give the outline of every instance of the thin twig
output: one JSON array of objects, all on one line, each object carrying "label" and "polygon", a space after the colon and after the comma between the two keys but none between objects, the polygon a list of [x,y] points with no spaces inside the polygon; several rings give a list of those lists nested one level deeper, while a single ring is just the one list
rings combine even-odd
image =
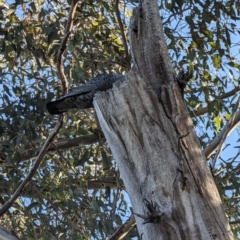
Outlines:
[{"label": "thin twig", "polygon": [[38,156],[32,168],[26,177],[16,190],[12,196],[0,209],[0,216],[1,216],[11,207],[14,202],[22,192],[33,176],[42,162],[42,160],[46,153],[52,141],[57,134],[63,123],[63,115],[60,115],[57,123],[55,127],[52,132],[47,139],[38,155]]},{"label": "thin twig", "polygon": [[[225,99],[230,97],[234,95],[238,92],[240,91],[240,86],[235,87],[233,90],[232,90],[223,94],[216,98],[219,99]],[[199,109],[195,111],[190,115],[194,116],[199,116],[204,114],[208,112],[208,104],[207,106]]]},{"label": "thin twig", "polygon": [[230,122],[227,123],[220,132],[214,139],[206,148],[204,151],[204,156],[205,154],[206,159],[209,159],[218,146],[220,142],[224,135],[225,133],[226,135],[226,137],[233,131],[240,121],[240,109],[236,114],[230,129],[229,124]]},{"label": "thin twig", "polygon": [[[229,171],[227,171],[225,170],[229,168],[225,167],[223,167],[216,172],[214,173],[214,177],[218,177],[222,172],[226,171],[225,175],[221,177],[221,183],[224,180],[229,179],[227,178],[231,177],[232,174],[235,174],[236,176],[236,172],[240,169],[240,164],[238,164],[235,168]],[[234,165],[233,164],[238,158],[240,154],[240,149],[237,154],[232,158],[230,162],[228,162],[229,165],[229,163],[231,164],[234,166],[235,164]],[[225,162],[225,166],[227,166],[227,162],[226,164]],[[216,179],[215,180],[216,182]]]},{"label": "thin twig", "polygon": [[[65,158],[61,152],[57,147],[57,146],[53,144],[53,145],[55,148],[55,149],[61,158],[66,162],[69,167],[69,169],[70,167],[72,171],[76,174],[76,172],[74,168],[72,166],[69,160]],[[62,168],[63,172],[64,171],[67,176],[68,176],[68,171],[67,173],[66,169]]]},{"label": "thin twig", "polygon": [[66,44],[72,30],[73,25],[73,21],[74,15],[76,11],[78,0],[73,0],[72,3],[69,14],[68,20],[65,31],[65,35],[62,40],[60,46],[58,53],[57,60],[57,65],[58,73],[59,73],[63,88],[63,95],[65,95],[68,91],[68,82],[66,76],[65,77],[62,61],[62,56],[64,52],[66,49]]},{"label": "thin twig", "polygon": [[117,18],[121,33],[122,37],[123,44],[126,56],[127,59],[129,55],[127,42],[125,33],[123,24],[121,18],[119,9],[118,5],[119,7],[119,0],[116,0],[115,3],[115,9]]},{"label": "thin twig", "polygon": [[[216,153],[212,162],[212,167],[214,170],[215,164],[221,152],[224,141],[225,142],[227,135],[228,131],[226,131],[223,135],[223,136],[220,143],[218,147],[217,153]],[[228,123],[228,128],[231,129],[232,129],[232,128],[236,114],[237,114],[239,106],[240,106],[240,97],[239,97],[237,102],[233,110],[233,113],[231,118]]]},{"label": "thin twig", "polygon": [[[42,190],[38,188],[35,184],[36,183],[30,182],[31,186],[31,188],[39,197],[48,201],[48,202],[55,211],[56,213],[61,212],[59,213],[63,214],[63,210],[59,207],[52,201],[48,195],[48,194],[43,195],[41,191]],[[58,215],[56,216],[59,221],[60,219],[60,218]]]},{"label": "thin twig", "polygon": [[[6,202],[4,203],[0,209],[0,216],[1,216],[9,209],[25,188],[35,173],[42,162],[43,159],[50,145],[54,138],[55,137],[62,126],[64,117],[64,115],[60,115],[57,122],[55,127],[52,132],[48,137],[40,151],[35,162],[33,166],[26,177],[19,186],[13,194],[11,198]],[[75,13],[78,1],[79,0],[73,0],[71,7],[69,16],[65,32],[66,33],[63,39],[62,40],[58,54],[58,70],[61,78],[63,89],[63,94],[66,94],[68,90],[68,82],[65,76],[63,71],[62,60],[62,56],[66,48],[66,43],[72,29],[73,23],[73,17]]]},{"label": "thin twig", "polygon": [[228,223],[231,225],[239,224],[240,222],[240,218],[239,220],[231,221]]},{"label": "thin twig", "polygon": [[127,234],[136,224],[134,215],[132,214],[128,220],[121,226],[117,229],[115,233],[108,239],[110,240],[119,240],[125,238],[123,237],[127,235]]},{"label": "thin twig", "polygon": [[[101,142],[104,142],[105,140],[104,136],[101,136],[99,132],[99,135],[95,134],[77,137],[72,139],[63,139],[57,142],[53,142],[50,146],[47,151],[47,153],[53,152],[56,150],[54,146],[55,146],[60,150],[65,150],[81,146],[92,145],[90,144],[98,143],[101,139]],[[36,159],[37,155],[38,154],[40,149],[36,148],[37,149],[32,148],[34,149],[27,149],[29,150],[25,152],[21,154],[20,154],[18,162],[22,162],[30,160]],[[11,164],[6,161],[7,155],[1,154],[0,157],[0,167],[4,167],[10,165],[8,164]]]},{"label": "thin twig", "polygon": [[182,16],[184,12],[191,9],[193,7],[191,5],[187,7],[186,8],[181,10],[178,12],[176,12],[168,16],[167,21],[166,19],[163,23],[162,22],[163,26],[167,26],[165,25],[170,22],[170,18],[175,17],[176,20],[176,17]]}]

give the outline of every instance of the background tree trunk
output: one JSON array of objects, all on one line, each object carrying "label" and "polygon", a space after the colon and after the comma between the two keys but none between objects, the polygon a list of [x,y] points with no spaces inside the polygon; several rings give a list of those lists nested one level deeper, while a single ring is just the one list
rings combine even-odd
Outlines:
[{"label": "background tree trunk", "polygon": [[0,239],[3,240],[17,240],[19,239],[15,234],[14,232],[11,232],[6,229],[2,227],[0,227]]},{"label": "background tree trunk", "polygon": [[115,84],[112,90],[97,95],[94,102],[95,108],[103,131],[119,167],[121,175],[132,203],[133,212],[147,216],[148,212],[143,200],[153,201],[158,206],[157,210],[164,214],[157,224],[149,223],[143,224],[143,219],[136,217],[138,230],[143,239],[233,239],[231,230],[223,210],[218,192],[193,127],[192,122],[188,114],[178,85],[174,80],[175,76],[171,66],[165,43],[156,1],[142,1],[142,6],[134,11],[129,32],[131,40],[133,59],[138,70],[137,73],[130,72],[127,76],[127,81]]}]

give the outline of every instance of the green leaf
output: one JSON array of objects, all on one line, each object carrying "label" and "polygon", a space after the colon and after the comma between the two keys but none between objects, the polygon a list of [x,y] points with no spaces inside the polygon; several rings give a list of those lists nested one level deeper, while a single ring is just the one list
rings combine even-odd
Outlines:
[{"label": "green leaf", "polygon": [[229,48],[231,45],[231,38],[227,27],[225,28],[227,41]]},{"label": "green leaf", "polygon": [[213,64],[216,69],[219,69],[221,66],[221,59],[220,55],[216,55],[212,56],[212,58]]},{"label": "green leaf", "polygon": [[222,120],[220,116],[216,116],[218,117],[215,117],[215,120],[216,132],[219,132],[221,126],[221,122]]},{"label": "green leaf", "polygon": [[110,168],[111,165],[109,159],[105,151],[106,150],[101,150],[102,160],[102,166],[103,170],[111,169]]},{"label": "green leaf", "polygon": [[89,160],[90,154],[89,150],[86,150],[82,156],[78,161],[74,162],[74,165],[77,166],[82,166]]}]

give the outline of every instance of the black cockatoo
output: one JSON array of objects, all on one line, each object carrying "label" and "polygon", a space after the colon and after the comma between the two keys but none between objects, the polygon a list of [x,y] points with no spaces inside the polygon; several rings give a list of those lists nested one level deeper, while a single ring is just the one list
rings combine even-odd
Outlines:
[{"label": "black cockatoo", "polygon": [[87,82],[86,83],[72,89],[71,89],[69,93],[59,99],[58,100],[47,103],[46,107],[49,113],[53,115],[62,113],[72,109],[85,109],[93,107],[93,100],[95,93],[100,91],[104,91],[111,88],[115,82],[120,80],[124,80],[126,78],[122,75],[104,74],[95,77],[91,79]]}]

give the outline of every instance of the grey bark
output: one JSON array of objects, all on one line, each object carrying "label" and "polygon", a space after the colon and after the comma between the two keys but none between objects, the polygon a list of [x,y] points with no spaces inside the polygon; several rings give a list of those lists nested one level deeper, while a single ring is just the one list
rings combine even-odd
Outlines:
[{"label": "grey bark", "polygon": [[0,240],[17,240],[19,239],[15,234],[14,232],[11,232],[6,229],[2,227],[0,227]]},{"label": "grey bark", "polygon": [[[137,226],[142,239],[232,239],[231,231],[221,205],[221,201],[211,174],[194,131],[191,120],[186,114],[186,110],[183,101],[178,110],[173,114],[174,124],[167,116],[155,93],[151,91],[142,78],[131,73],[127,76],[128,81],[122,84],[116,84],[112,90],[98,95],[94,104],[103,131],[119,167],[121,175],[131,200],[134,212],[147,216],[147,210],[143,203],[144,199],[155,202],[159,208],[160,212],[165,214],[162,221],[157,224],[150,223],[142,225],[143,219],[136,217]],[[181,98],[180,92],[176,84],[172,89],[177,98]],[[181,137],[185,134],[189,133],[186,137]]]},{"label": "grey bark", "polygon": [[148,212],[143,200],[153,201],[157,205],[159,214],[164,214],[156,224],[151,223],[143,224],[143,219],[136,217],[138,230],[143,239],[220,239],[224,240],[233,238],[231,230],[223,209],[220,197],[193,127],[192,122],[188,114],[178,85],[174,79],[174,74],[167,51],[156,1],[142,1],[141,9],[134,9],[129,32],[133,57],[137,71],[135,73],[131,72],[126,76],[127,81],[115,84],[112,90],[99,94],[95,97],[94,106],[102,129],[119,167],[121,175],[131,200],[134,212],[146,216]]}]

